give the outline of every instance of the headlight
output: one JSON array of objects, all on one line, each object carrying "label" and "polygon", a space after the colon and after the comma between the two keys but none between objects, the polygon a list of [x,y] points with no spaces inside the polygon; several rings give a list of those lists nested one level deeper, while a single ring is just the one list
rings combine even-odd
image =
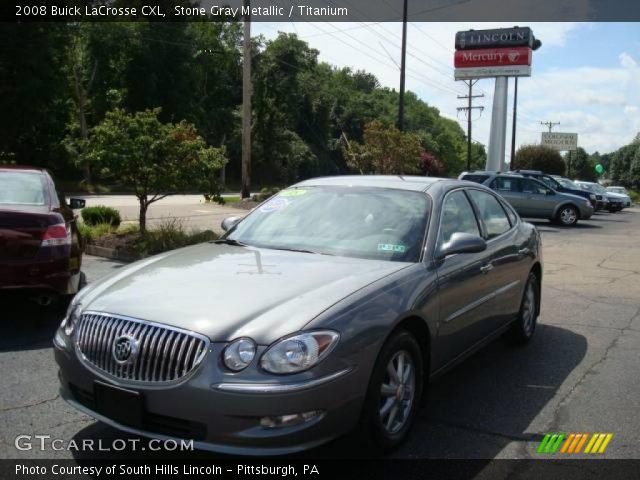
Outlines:
[{"label": "headlight", "polygon": [[240,338],[230,343],[225,349],[223,353],[223,360],[226,367],[233,371],[238,371],[242,370],[248,366],[254,358],[256,351],[256,346],[253,340],[246,338]]},{"label": "headlight", "polygon": [[61,326],[67,336],[71,336],[80,317],[81,313],[81,307],[80,303],[72,303],[67,310],[67,314],[63,320]]},{"label": "headlight", "polygon": [[591,200],[596,200],[596,196],[594,194],[590,194],[589,197]]},{"label": "headlight", "polygon": [[310,368],[317,364],[326,357],[335,346],[339,338],[339,334],[333,331],[310,331],[285,338],[272,345],[263,355],[261,359],[261,367],[268,372],[276,374],[284,374],[301,372]]}]

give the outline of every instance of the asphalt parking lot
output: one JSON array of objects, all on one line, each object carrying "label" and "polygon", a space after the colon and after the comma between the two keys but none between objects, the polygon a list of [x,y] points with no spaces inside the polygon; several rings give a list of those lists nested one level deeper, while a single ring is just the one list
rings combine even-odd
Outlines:
[{"label": "asphalt parking lot", "polygon": [[[542,313],[535,339],[527,347],[513,348],[498,340],[431,385],[428,400],[408,441],[392,456],[407,458],[536,458],[537,445],[546,432],[612,432],[614,436],[604,456],[608,458],[640,458],[640,421],[637,416],[640,405],[640,385],[638,374],[640,359],[640,209],[635,207],[616,214],[599,214],[571,229],[556,227],[545,221],[535,221],[543,237],[544,268]],[[0,366],[3,382],[0,392],[0,458],[30,458],[145,457],[158,459],[167,454],[146,452],[87,452],[16,450],[15,436],[43,434],[53,438],[110,440],[127,436],[80,413],[65,404],[58,396],[58,382],[51,341],[62,314],[58,312],[45,312],[20,300],[4,298],[0,328]],[[353,439],[348,436],[304,455],[322,457],[351,457],[356,450]],[[85,271],[90,282],[122,265],[115,262],[95,257],[85,257]],[[214,455],[194,451],[185,455],[200,458]]]}]

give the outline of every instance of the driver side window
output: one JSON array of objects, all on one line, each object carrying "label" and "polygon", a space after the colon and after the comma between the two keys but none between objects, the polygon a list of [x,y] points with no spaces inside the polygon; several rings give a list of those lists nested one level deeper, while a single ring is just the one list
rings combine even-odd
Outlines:
[{"label": "driver side window", "polygon": [[467,233],[477,235],[481,235],[479,229],[475,214],[466,196],[463,191],[459,190],[451,193],[446,197],[442,208],[442,212],[438,244],[441,245],[448,242],[454,233]]}]

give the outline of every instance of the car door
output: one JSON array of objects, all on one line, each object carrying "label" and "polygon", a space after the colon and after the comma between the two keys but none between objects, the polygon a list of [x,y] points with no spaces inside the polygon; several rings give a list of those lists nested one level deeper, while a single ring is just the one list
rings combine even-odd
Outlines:
[{"label": "car door", "polygon": [[[489,314],[486,303],[493,290],[487,274],[491,253],[487,251],[477,253],[454,254],[436,262],[439,310],[438,349],[434,350],[434,371],[444,366],[478,342],[484,335],[486,328],[483,323]],[[437,242],[438,247],[447,242],[453,234],[459,232],[482,235],[481,229],[472,206],[464,190],[458,189],[448,193],[443,200]]]},{"label": "car door", "polygon": [[521,241],[518,237],[517,222],[512,220],[498,198],[494,194],[476,189],[469,189],[468,193],[483,227],[487,247],[487,251],[490,255],[489,262],[490,268],[486,275],[492,295],[491,299],[487,301],[487,306],[491,313],[485,321],[485,333],[489,334],[507,324],[512,320],[519,310],[523,283],[526,279],[527,259],[527,250],[520,245]]},{"label": "car door", "polygon": [[549,218],[553,216],[555,206],[557,202],[553,190],[537,180],[530,178],[523,178],[519,180],[523,197],[521,212],[518,208],[518,212],[521,216],[539,218]]},{"label": "car door", "polygon": [[519,182],[519,177],[508,177],[505,176],[501,177],[496,177],[491,183],[490,188],[499,194],[508,202],[513,206],[515,210],[519,212],[523,207],[524,202],[526,198],[520,191]]}]

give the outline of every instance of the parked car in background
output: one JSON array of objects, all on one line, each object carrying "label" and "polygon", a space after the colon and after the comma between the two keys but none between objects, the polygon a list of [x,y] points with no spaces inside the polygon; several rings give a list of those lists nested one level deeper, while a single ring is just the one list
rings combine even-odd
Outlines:
[{"label": "parked car in background", "polygon": [[0,290],[25,290],[42,305],[51,305],[62,295],[73,295],[84,285],[84,279],[81,269],[82,256],[81,239],[72,208],[84,208],[84,200],[72,199],[69,207],[63,195],[57,191],[52,178],[46,170],[41,168],[10,165],[0,166]]},{"label": "parked car in background", "polygon": [[614,193],[609,192],[601,185],[597,183],[575,180],[574,182],[582,188],[595,194],[599,194],[606,198],[608,203],[606,208],[611,212],[617,212],[623,209],[625,205],[622,196]]},{"label": "parked car in background", "polygon": [[597,209],[597,198],[595,194],[591,192],[583,190],[578,186],[574,184],[571,185],[565,182],[561,182],[553,176],[537,170],[531,170],[520,169],[512,171],[512,173],[516,173],[528,178],[533,178],[543,183],[555,191],[562,193],[566,193],[583,197],[589,200],[594,209]]},{"label": "parked car in background", "polygon": [[[590,194],[589,198],[595,211],[603,210],[608,208],[608,201],[605,195],[600,194],[592,192],[587,192]],[[578,185],[571,180],[567,178],[555,175],[552,175],[553,179],[554,179],[563,187],[573,190],[582,192],[584,197],[584,190]],[[593,197],[595,197],[595,201],[594,203]]]},{"label": "parked car in background", "polygon": [[416,416],[425,384],[504,332],[518,344],[532,339],[540,309],[542,270],[540,235],[532,225],[523,221],[501,197],[484,186],[456,180],[405,176],[349,176],[312,179],[280,192],[244,217],[224,220],[225,235],[221,239],[155,256],[128,266],[84,289],[74,300],[54,339],[55,357],[60,369],[61,395],[70,405],[119,429],[151,437],[194,439],[194,447],[236,454],[283,454],[313,447],[359,427],[366,448],[385,450],[397,446],[407,435]]},{"label": "parked car in background", "polygon": [[[546,218],[565,226],[573,226],[581,219],[585,220],[591,217],[594,210],[589,200],[584,197],[558,192],[539,181],[533,178],[529,178],[513,173],[490,173],[481,183],[500,194],[510,203],[520,216],[534,218]],[[459,176],[459,180],[468,180],[474,178],[475,172],[470,175],[464,173]]]},{"label": "parked car in background", "polygon": [[612,193],[617,194],[622,196],[624,202],[625,202],[624,206],[627,207],[631,207],[632,203],[631,198],[628,193],[628,192],[625,187],[619,186],[609,186],[611,187],[606,187],[606,191]]}]

